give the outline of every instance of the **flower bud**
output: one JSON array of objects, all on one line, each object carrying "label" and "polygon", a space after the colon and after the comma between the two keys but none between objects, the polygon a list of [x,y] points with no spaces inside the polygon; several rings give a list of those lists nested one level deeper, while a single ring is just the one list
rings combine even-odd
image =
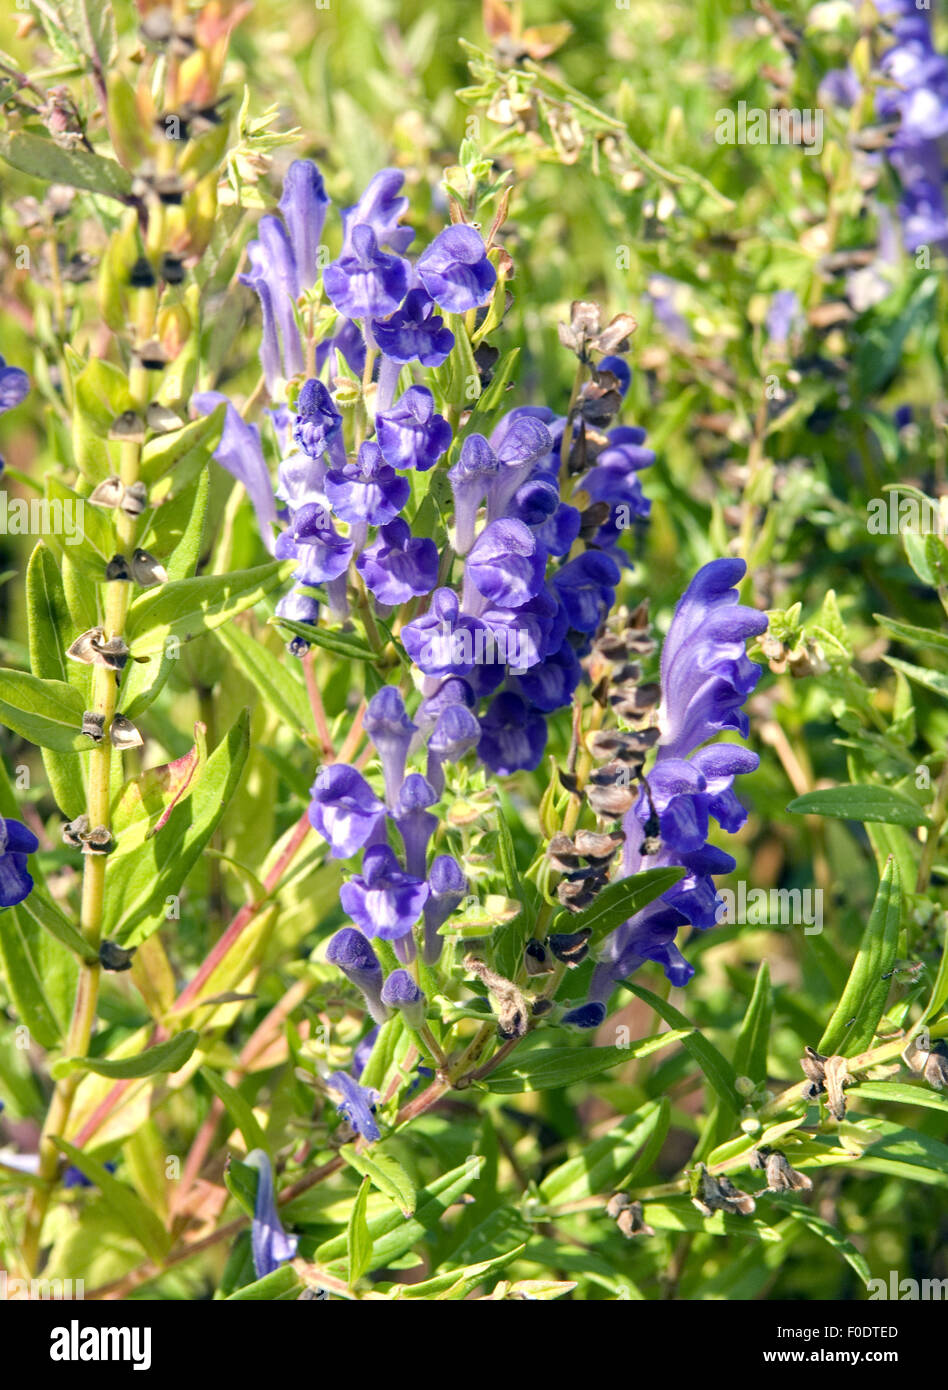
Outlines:
[{"label": "flower bud", "polygon": [[389,1007],[400,1010],[409,1026],[414,1029],[420,1028],[425,1020],[426,998],[408,971],[403,969],[398,969],[391,973],[385,981],[381,991],[382,1002]]}]

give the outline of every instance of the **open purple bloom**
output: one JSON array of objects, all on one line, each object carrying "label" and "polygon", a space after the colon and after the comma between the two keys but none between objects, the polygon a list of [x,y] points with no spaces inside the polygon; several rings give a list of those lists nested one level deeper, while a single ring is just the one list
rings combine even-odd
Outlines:
[{"label": "open purple bloom", "polygon": [[404,969],[394,970],[386,979],[382,991],[382,998],[385,1005],[400,1011],[411,1028],[420,1028],[425,1021],[426,997],[408,971]]},{"label": "open purple bloom", "polygon": [[375,1116],[375,1109],[379,1094],[371,1088],[363,1087],[346,1072],[337,1072],[328,1077],[326,1085],[338,1098],[337,1110],[348,1122],[355,1131],[370,1143],[375,1142],[380,1138],[380,1131]]},{"label": "open purple bloom", "polygon": [[396,606],[431,592],[437,581],[439,558],[437,547],[433,540],[413,537],[406,522],[399,517],[380,527],[374,542],[363,550],[356,562],[356,567],[363,577],[368,588],[383,605]]},{"label": "open purple bloom", "polygon": [[294,572],[294,578],[301,584],[316,586],[339,578],[346,573],[353,551],[353,541],[337,533],[328,514],[319,504],[306,504],[293,515],[293,532],[283,532],[277,539],[274,552],[277,559],[292,558],[298,560],[298,567]]},{"label": "open purple bloom", "polygon": [[374,175],[357,203],[346,209],[341,214],[344,232],[343,254],[351,249],[354,230],[360,224],[369,224],[379,246],[386,246],[399,255],[407,249],[414,237],[413,229],[399,225],[409,206],[409,199],[399,194],[404,181],[404,174],[395,168],[385,168]]},{"label": "open purple bloom", "polygon": [[371,226],[357,223],[350,231],[348,251],[325,269],[323,281],[326,292],[335,307],[349,319],[370,319],[386,317],[397,309],[406,295],[408,284],[408,266],[401,258],[381,251]]},{"label": "open purple bloom", "polygon": [[298,1238],[285,1232],[279,1217],[275,1200],[272,1170],[269,1157],[263,1150],[255,1149],[248,1154],[245,1161],[247,1165],[256,1169],[258,1175],[251,1234],[254,1269],[258,1279],[272,1273],[283,1263],[294,1258],[298,1245]]},{"label": "open purple bloom", "polygon": [[366,523],[375,526],[380,526],[394,519],[408,499],[410,492],[409,481],[398,475],[384,459],[378,445],[370,440],[362,444],[356,461],[328,471],[325,484],[326,495],[335,514],[350,524]]},{"label": "open purple bloom", "polygon": [[[239,277],[240,282],[252,288],[260,299],[264,328],[260,357],[272,395],[276,376],[292,377],[303,370],[303,351],[294,305],[299,292],[298,274],[292,246],[281,221],[272,215],[261,218],[258,228],[258,239],[250,242],[247,248],[250,270]],[[282,354],[276,349],[277,331],[282,345]]]},{"label": "open purple bloom", "polygon": [[580,632],[590,634],[594,633],[615,602],[615,590],[620,578],[620,572],[614,561],[605,554],[589,550],[567,562],[553,576],[553,586],[565,609],[570,626]]},{"label": "open purple bloom", "polygon": [[328,513],[328,503],[324,489],[327,467],[323,459],[315,459],[299,450],[295,450],[279,463],[276,497],[286,503],[293,512],[308,504],[319,505]]},{"label": "open purple bloom", "polygon": [[419,257],[416,268],[417,275],[431,299],[451,313],[461,313],[484,305],[490,298],[496,279],[496,272],[488,260],[486,248],[480,234],[472,227],[460,224],[445,228]]},{"label": "open purple bloom", "polygon": [[293,434],[294,439],[301,450],[312,459],[319,460],[334,441],[341,437],[342,417],[336,407],[326,386],[316,378],[310,378],[304,383],[298,395]]},{"label": "open purple bloom", "polygon": [[0,818],[0,908],[8,908],[25,900],[32,891],[34,884],[27,866],[27,857],[38,850],[39,842],[34,833],[24,824],[14,819]]},{"label": "open purple bloom", "polygon": [[514,519],[507,518],[489,523],[480,534],[469,552],[465,568],[465,610],[470,611],[484,607],[471,592],[471,585],[483,599],[498,606],[516,608],[526,603],[543,589],[547,556],[528,527]]},{"label": "open purple bloom", "polygon": [[501,465],[485,436],[475,433],[467,436],[462,443],[459,458],[448,473],[454,495],[455,509],[455,550],[460,555],[466,555],[474,541],[478,509],[487,496],[488,487]]},{"label": "open purple bloom", "polygon": [[330,941],[326,953],[326,960],[339,968],[349,981],[357,987],[363,995],[369,1012],[374,1021],[380,1024],[385,1022],[389,1016],[381,997],[383,978],[382,968],[368,938],[360,931],[351,927],[346,927],[337,932]]},{"label": "open purple bloom", "polygon": [[4,357],[0,354],[0,415],[20,404],[30,391],[30,381],[26,372],[19,368],[7,365]]},{"label": "open purple bloom", "polygon": [[425,777],[418,773],[409,773],[401,785],[393,812],[393,817],[402,839],[405,851],[405,864],[409,873],[423,879],[426,873],[428,844],[438,825],[438,818],[428,809],[439,801],[439,793]]},{"label": "open purple bloom", "polygon": [[196,394],[192,399],[195,407],[201,415],[210,414],[222,402],[226,403],[225,421],[221,439],[213,455],[214,459],[244,486],[252,504],[263,541],[270,553],[274,554],[277,514],[271,478],[263,454],[259,430],[255,424],[246,422],[230,401],[222,393],[211,391]]},{"label": "open purple bloom", "polygon": [[549,655],[542,661],[526,670],[518,671],[512,682],[514,688],[528,704],[543,712],[551,712],[570,703],[583,674],[581,665],[570,642],[564,641],[559,649]]},{"label": "open purple bloom", "polygon": [[358,771],[344,764],[332,764],[321,769],[310,791],[312,798],[309,808],[309,821],[330,845],[333,858],[348,858],[370,841],[384,819],[385,808]]},{"label": "open purple bloom", "polygon": [[295,260],[300,290],[314,285],[319,273],[318,250],[326,213],[330,203],[320,171],[311,160],[295,160],[290,165],[285,176],[279,207],[288,230]]},{"label": "open purple bloom", "polygon": [[541,762],[547,739],[547,726],[545,717],[541,712],[528,706],[520,696],[510,691],[505,691],[496,696],[481,719],[481,737],[478,747],[479,756],[492,771],[504,776],[520,770],[534,770]]},{"label": "open purple bloom", "polygon": [[371,699],[364,714],[363,727],[374,744],[382,765],[387,800],[390,807],[394,807],[401,787],[408,750],[417,727],[408,716],[401,693],[395,684],[382,687]]},{"label": "open purple bloom", "polygon": [[438,961],[443,945],[443,939],[438,933],[440,928],[457,908],[468,891],[467,880],[460,866],[455,859],[447,855],[439,855],[433,861],[429,872],[428,883],[430,892],[424,906],[425,939],[424,944],[424,960],[429,965]]},{"label": "open purple bloom", "polygon": [[428,612],[402,627],[400,635],[402,642],[412,661],[428,676],[467,676],[473,671],[476,659],[478,639],[482,643],[487,630],[480,620],[460,612],[460,604],[457,594],[449,588],[439,588],[433,593]]},{"label": "open purple bloom", "polygon": [[546,424],[534,415],[520,414],[515,416],[511,414],[504,418],[492,434],[489,446],[495,451],[498,467],[487,479],[488,522],[506,514],[508,506],[518,489],[530,476],[535,466],[540,465],[549,455],[553,446],[553,438]]},{"label": "open purple bloom", "polygon": [[427,778],[440,795],[444,787],[443,762],[457,763],[467,752],[476,747],[480,737],[480,726],[475,714],[464,704],[453,704],[444,708],[439,715],[428,742]]},{"label": "open purple bloom", "polygon": [[310,625],[317,625],[319,613],[319,603],[313,595],[298,589],[281,597],[275,608],[276,616],[298,623]]},{"label": "open purple bloom", "polygon": [[402,870],[394,853],[389,846],[379,844],[366,849],[363,858],[363,872],[345,883],[340,890],[340,900],[345,911],[367,935],[393,941],[408,934],[421,914],[429,889],[426,882]]},{"label": "open purple bloom", "polygon": [[416,288],[409,291],[401,307],[388,320],[375,320],[371,326],[380,351],[401,365],[417,359],[425,367],[439,367],[446,359],[454,347],[454,335],[444,325],[443,319],[434,312],[435,304],[424,291]]},{"label": "open purple bloom", "polygon": [[428,388],[421,386],[410,386],[389,410],[379,412],[376,418],[377,442],[386,461],[394,468],[426,471],[435,465],[451,444],[452,432],[447,420],[434,410],[434,397]]}]

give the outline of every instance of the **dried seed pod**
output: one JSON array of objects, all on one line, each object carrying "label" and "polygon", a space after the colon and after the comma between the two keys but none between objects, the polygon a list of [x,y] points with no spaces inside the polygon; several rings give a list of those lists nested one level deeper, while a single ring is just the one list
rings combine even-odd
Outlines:
[{"label": "dried seed pod", "polygon": [[104,939],[99,946],[99,962],[103,969],[114,972],[123,972],[131,969],[136,948],[122,948],[117,943]]},{"label": "dried seed pod", "polygon": [[112,719],[109,731],[111,741],[114,747],[123,750],[142,745],[144,740],[135,725],[122,714],[116,713]]},{"label": "dried seed pod", "polygon": [[89,820],[87,815],[83,814],[72,821],[63,825],[61,832],[63,842],[72,848],[80,848],[84,836],[89,832]]},{"label": "dried seed pod", "polygon": [[128,410],[123,412],[114,419],[109,430],[109,439],[140,443],[144,442],[145,434],[145,427],[142,418],[133,410]]},{"label": "dried seed pod", "polygon": [[80,836],[83,854],[101,855],[108,854],[114,846],[114,839],[108,826],[101,825],[85,832]]},{"label": "dried seed pod", "polygon": [[532,1017],[540,1017],[550,1012],[555,1007],[554,1001],[546,997],[541,997],[534,1000],[531,1006],[531,1013]]},{"label": "dried seed pod", "polygon": [[108,508],[118,507],[124,494],[124,488],[120,478],[116,475],[112,475],[99,483],[90,495],[89,500],[92,504]]},{"label": "dried seed pod", "polygon": [[804,1057],[800,1061],[800,1065],[808,1079],[822,1088],[824,1083],[824,1065],[827,1058],[806,1045]]},{"label": "dried seed pod", "polygon": [[131,574],[126,557],[116,553],[107,563],[105,571],[105,578],[107,582],[124,581],[130,581]]},{"label": "dried seed pod", "polygon": [[619,1216],[620,1212],[628,1208],[631,1204],[631,1200],[626,1192],[617,1192],[611,1196],[606,1205],[606,1214],[614,1220]]},{"label": "dried seed pod", "polygon": [[565,833],[559,832],[551,838],[547,848],[547,854],[555,868],[560,872],[568,873],[580,866],[581,859],[572,840]]},{"label": "dried seed pod", "polygon": [[145,418],[147,428],[157,434],[163,434],[173,432],[183,428],[183,421],[178,413],[157,402],[152,402],[147,408]]},{"label": "dried seed pod", "polygon": [[623,844],[625,839],[624,832],[598,833],[583,829],[577,832],[574,841],[576,849],[589,863],[598,867],[604,866],[610,862]]},{"label": "dried seed pod", "polygon": [[750,1215],[755,1209],[756,1203],[751,1195],[737,1188],[726,1175],[713,1176],[700,1164],[697,1190],[691,1199],[694,1206],[706,1216],[711,1216],[715,1211],[720,1210],[733,1214]]},{"label": "dried seed pod", "polygon": [[514,983],[499,974],[473,955],[467,955],[463,962],[465,969],[478,976],[486,986],[497,1005],[497,1024],[498,1036],[505,1041],[524,1036],[528,1028],[530,1010],[521,992]]},{"label": "dried seed pod", "polygon": [[135,581],[143,587],[149,587],[161,583],[167,582],[168,578],[167,570],[159,561],[148,552],[139,548],[134,551],[131,562],[131,574]]},{"label": "dried seed pod", "polygon": [[764,1168],[768,1185],[765,1190],[776,1192],[797,1190],[804,1191],[812,1189],[812,1181],[808,1176],[793,1169],[782,1152],[775,1150],[761,1149],[752,1154],[751,1162],[753,1167]]},{"label": "dried seed pod", "polygon": [[588,954],[588,942],[591,935],[591,930],[585,927],[582,931],[571,933],[556,933],[548,936],[546,943],[553,955],[561,962],[572,968],[578,966]]},{"label": "dried seed pod", "polygon": [[651,1236],[655,1234],[654,1229],[644,1222],[642,1203],[636,1201],[620,1212],[617,1218],[617,1225],[622,1234],[628,1239],[638,1236]]},{"label": "dried seed pod", "polygon": [[148,502],[148,495],[146,485],[142,482],[135,482],[124,489],[120,504],[121,510],[130,517],[136,517],[142,513]]},{"label": "dried seed pod", "polygon": [[167,252],[162,258],[160,266],[161,277],[170,285],[177,285],[183,282],[186,277],[186,273],[183,260],[179,257]]},{"label": "dried seed pod", "polygon": [[101,742],[104,736],[104,716],[94,711],[86,710],[83,715],[81,733],[88,736],[96,743]]},{"label": "dried seed pod", "polygon": [[86,664],[95,664],[99,662],[99,656],[101,645],[105,640],[105,632],[100,626],[80,634],[66,651],[67,658]]},{"label": "dried seed pod", "polygon": [[146,257],[142,256],[137,259],[131,268],[129,274],[129,283],[132,288],[138,289],[151,288],[156,284],[156,278],[154,270],[150,262]]},{"label": "dried seed pod", "polygon": [[598,885],[591,884],[587,881],[573,881],[569,879],[565,879],[557,886],[556,893],[558,901],[571,912],[578,912],[591,904],[595,897]]},{"label": "dried seed pod", "polygon": [[96,645],[96,649],[100,663],[108,666],[117,671],[123,670],[130,656],[129,649],[121,636],[114,636],[106,642],[102,642]]},{"label": "dried seed pod", "polygon": [[925,1064],[923,1072],[924,1078],[928,1084],[938,1091],[948,1087],[948,1048],[943,1041],[939,1040],[932,1047]]},{"label": "dried seed pod", "polygon": [[555,968],[543,943],[533,938],[526,945],[524,953],[524,965],[527,975],[533,977],[551,973]]},{"label": "dried seed pod", "polygon": [[609,819],[616,819],[626,814],[635,800],[635,791],[627,786],[589,786],[586,793],[589,804],[597,816]]},{"label": "dried seed pod", "polygon": [[843,1089],[849,1079],[847,1058],[835,1055],[826,1059],[824,1066],[824,1083],[827,1095],[827,1104],[830,1112],[837,1121],[843,1121],[846,1113],[846,1102]]},{"label": "dried seed pod", "polygon": [[152,339],[140,346],[136,351],[137,359],[141,366],[147,370],[163,370],[171,359],[164,347],[157,339]]}]

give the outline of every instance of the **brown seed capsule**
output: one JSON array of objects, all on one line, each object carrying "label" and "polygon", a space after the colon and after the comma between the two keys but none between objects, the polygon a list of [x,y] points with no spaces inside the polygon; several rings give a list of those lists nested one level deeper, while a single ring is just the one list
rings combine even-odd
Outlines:
[{"label": "brown seed capsule", "polygon": [[843,1121],[846,1113],[846,1099],[842,1090],[849,1079],[847,1058],[836,1055],[827,1058],[824,1065],[824,1084],[826,1089],[828,1110],[837,1121]]},{"label": "brown seed capsule", "polygon": [[943,1041],[939,1040],[932,1047],[924,1066],[923,1075],[926,1082],[936,1090],[941,1090],[948,1087],[948,1050]]},{"label": "brown seed capsule", "polygon": [[96,743],[101,742],[104,736],[104,716],[94,711],[84,711],[80,733],[88,736]]},{"label": "brown seed capsule", "polygon": [[132,410],[127,410],[114,419],[109,430],[109,439],[140,443],[144,442],[145,434],[145,427],[141,416]]},{"label": "brown seed capsule", "polygon": [[121,749],[126,749],[143,745],[143,739],[139,731],[132,722],[120,713],[116,713],[112,719],[109,731],[111,741],[114,747]]},{"label": "brown seed capsule", "polygon": [[114,846],[114,842],[110,829],[106,826],[102,825],[86,831],[81,837],[83,854],[100,855],[108,854]]},{"label": "brown seed capsule", "polygon": [[596,893],[596,887],[588,882],[564,879],[557,887],[556,892],[558,901],[571,912],[578,912],[592,903]]},{"label": "brown seed capsule", "polygon": [[534,939],[527,943],[524,953],[524,964],[527,975],[533,977],[551,973],[555,967],[543,943]]},{"label": "brown seed capsule", "polygon": [[626,1192],[617,1192],[611,1196],[606,1205],[606,1214],[615,1220],[622,1211],[630,1206],[631,1200]]},{"label": "brown seed capsule", "polygon": [[99,483],[90,495],[88,500],[95,505],[110,508],[118,507],[123,497],[124,488],[120,478],[116,475],[112,475]]},{"label": "brown seed capsule", "polygon": [[132,969],[133,957],[137,948],[122,948],[116,943],[104,939],[99,946],[99,962],[103,969],[114,972],[126,971]]},{"label": "brown seed capsule", "polygon": [[89,831],[89,820],[87,815],[83,814],[62,826],[61,834],[64,843],[74,848],[80,848],[84,835]]},{"label": "brown seed capsule", "polygon": [[641,1202],[632,1202],[628,1207],[620,1212],[617,1218],[617,1225],[622,1234],[629,1239],[639,1236],[651,1236],[655,1234],[654,1229],[644,1222],[643,1210]]},{"label": "brown seed capsule", "polygon": [[153,267],[146,257],[139,257],[129,271],[129,283],[132,288],[138,289],[151,288],[156,284],[156,278]]},{"label": "brown seed capsule", "polygon": [[596,833],[582,828],[576,835],[574,841],[576,850],[590,863],[601,864],[607,863],[613,858],[624,842],[625,837],[622,831],[607,833]]},{"label": "brown seed capsule", "polygon": [[753,1197],[737,1188],[726,1175],[712,1176],[701,1164],[699,1189],[692,1199],[693,1205],[706,1216],[711,1216],[717,1209],[732,1214],[750,1215],[755,1209],[756,1204]]},{"label": "brown seed capsule", "polygon": [[173,432],[182,428],[184,423],[178,413],[163,405],[153,402],[147,407],[145,421],[147,428],[157,434],[163,434]]},{"label": "brown seed capsule", "polygon": [[166,569],[162,564],[146,551],[142,549],[136,549],[133,554],[131,564],[131,574],[135,581],[144,588],[161,583],[167,582],[168,576]]},{"label": "brown seed capsule", "polygon": [[148,341],[136,350],[136,355],[141,366],[147,370],[163,370],[170,360],[169,354],[158,340],[153,339]]},{"label": "brown seed capsule", "polygon": [[128,563],[124,556],[116,554],[107,563],[105,571],[105,578],[107,582],[122,581],[130,581],[131,575]]},{"label": "brown seed capsule", "polygon": [[631,807],[635,799],[635,791],[627,786],[609,786],[603,787],[589,786],[586,793],[588,802],[596,815],[608,819],[616,819],[624,815]]},{"label": "brown seed capsule", "polygon": [[540,1017],[550,1012],[554,1007],[554,1001],[545,997],[541,997],[534,1000],[531,1007],[531,1015],[534,1017]]},{"label": "brown seed capsule", "polygon": [[567,873],[580,866],[581,860],[573,842],[565,833],[558,832],[551,839],[547,847],[547,854],[555,868],[560,872]]},{"label": "brown seed capsule", "polygon": [[130,517],[135,517],[141,514],[147,505],[148,497],[146,485],[142,482],[136,482],[125,488],[120,504],[121,510]]},{"label": "brown seed capsule", "polygon": [[85,632],[75,639],[66,652],[67,658],[85,664],[97,664],[99,660],[100,645],[105,641],[105,631],[99,627]]},{"label": "brown seed capsule", "polygon": [[96,649],[100,663],[108,666],[117,671],[123,670],[129,658],[129,649],[121,636],[114,636],[106,642],[102,642],[96,645]]},{"label": "brown seed capsule", "polygon": [[751,1162],[753,1167],[764,1168],[767,1180],[767,1191],[779,1192],[797,1190],[804,1191],[812,1189],[812,1181],[808,1176],[793,1169],[783,1153],[775,1150],[760,1149],[752,1155]]}]

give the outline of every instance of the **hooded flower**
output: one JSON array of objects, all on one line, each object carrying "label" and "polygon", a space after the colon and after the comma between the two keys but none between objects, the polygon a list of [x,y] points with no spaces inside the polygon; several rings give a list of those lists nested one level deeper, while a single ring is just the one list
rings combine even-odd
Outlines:
[{"label": "hooded flower", "polygon": [[479,756],[489,768],[500,775],[507,776],[519,770],[533,770],[539,765],[547,741],[547,721],[540,711],[528,706],[520,696],[511,691],[505,691],[495,697],[480,721],[481,737],[478,747]]},{"label": "hooded flower", "polygon": [[379,1094],[371,1088],[363,1087],[346,1072],[338,1072],[329,1076],[326,1085],[338,1098],[337,1110],[348,1122],[354,1130],[370,1143],[375,1142],[381,1137],[375,1115],[375,1109]]},{"label": "hooded flower", "polygon": [[476,612],[484,607],[471,592],[471,585],[483,599],[494,605],[509,608],[518,608],[540,593],[544,586],[546,554],[530,530],[520,521],[508,518],[489,523],[479,535],[467,557],[465,568],[465,610]]},{"label": "hooded flower", "polygon": [[413,230],[400,224],[409,206],[408,197],[398,196],[404,181],[404,174],[392,167],[380,171],[372,178],[358,202],[342,212],[344,235],[344,253],[351,249],[354,230],[360,224],[367,224],[372,230],[379,246],[385,246],[401,256],[415,238]]},{"label": "hooded flower", "polygon": [[402,642],[412,661],[428,676],[466,676],[474,670],[479,640],[482,644],[489,631],[480,620],[460,612],[460,603],[457,595],[452,589],[442,588],[434,591],[428,611],[422,616],[403,626],[400,634]]},{"label": "hooded flower", "polygon": [[404,969],[397,969],[388,976],[382,990],[383,1002],[389,1007],[400,1011],[411,1028],[419,1028],[425,1022],[426,1000],[425,996],[409,972]]},{"label": "hooded flower", "polygon": [[477,746],[480,738],[480,725],[475,715],[464,703],[445,706],[438,717],[428,741],[427,779],[440,795],[444,787],[443,762],[456,763],[469,751]]},{"label": "hooded flower", "polygon": [[402,696],[397,686],[388,684],[377,691],[368,704],[363,718],[363,728],[374,744],[382,765],[387,800],[391,808],[395,805],[402,784],[408,750],[417,728],[407,714]]},{"label": "hooded flower", "polygon": [[444,325],[443,319],[434,312],[435,305],[423,289],[412,289],[408,293],[401,307],[387,320],[373,321],[372,330],[380,351],[400,365],[417,359],[425,367],[434,368],[440,366],[447,358],[454,346],[454,335]]},{"label": "hooded flower", "polygon": [[490,298],[496,279],[496,272],[487,257],[486,248],[480,234],[472,227],[460,224],[445,228],[419,257],[416,268],[417,275],[431,299],[451,313],[462,313],[485,304]]},{"label": "hooded flower", "polygon": [[377,442],[384,458],[393,468],[426,471],[435,465],[451,444],[452,432],[446,419],[434,411],[434,397],[428,388],[421,386],[410,386],[390,409],[379,412],[376,418]]},{"label": "hooded flower", "polygon": [[403,871],[394,853],[388,845],[379,844],[367,849],[363,857],[363,872],[345,883],[340,890],[340,900],[345,911],[367,935],[393,941],[408,934],[420,916],[429,892],[427,883]]},{"label": "hooded flower", "polygon": [[309,808],[309,821],[330,845],[332,857],[349,858],[370,841],[384,817],[385,808],[358,771],[343,764],[333,764],[321,769],[310,791],[312,799]]},{"label": "hooded flower", "polygon": [[393,816],[404,845],[406,869],[411,874],[422,879],[426,873],[428,844],[438,825],[438,818],[428,809],[438,803],[439,794],[428,780],[419,773],[409,773],[402,783],[394,809]]},{"label": "hooded flower", "polygon": [[226,406],[224,425],[220,441],[213,455],[214,459],[244,486],[252,504],[263,541],[270,553],[274,554],[277,514],[270,474],[264,459],[258,426],[245,421],[230,401],[221,392],[209,391],[193,396],[193,404],[200,414],[209,415],[223,401]]},{"label": "hooded flower", "polygon": [[326,386],[316,378],[306,380],[299,392],[293,429],[293,437],[300,449],[312,459],[319,460],[332,444],[341,437],[342,417],[338,411]]},{"label": "hooded flower", "polygon": [[381,1024],[387,1020],[388,1013],[381,998],[383,979],[382,968],[368,938],[355,928],[347,927],[337,932],[330,941],[326,953],[326,960],[339,968],[349,981],[357,987],[363,995],[369,1012],[375,1022]]},{"label": "hooded flower", "polygon": [[408,286],[408,265],[401,258],[381,251],[375,234],[370,224],[355,224],[347,235],[348,248],[339,259],[325,268],[323,282],[327,295],[338,310],[349,319],[367,319],[382,318],[394,312],[405,297]]},{"label": "hooded flower", "polygon": [[279,207],[288,230],[294,256],[300,289],[310,288],[315,282],[319,273],[318,253],[325,217],[330,203],[320,171],[311,160],[295,160],[290,165],[285,176]]},{"label": "hooded flower", "polygon": [[424,925],[425,929],[424,960],[429,965],[438,961],[443,945],[443,939],[437,932],[460,904],[468,890],[467,880],[460,866],[455,859],[447,855],[439,855],[433,860],[428,877],[429,895],[424,906]]},{"label": "hooded flower", "polygon": [[333,526],[331,517],[321,505],[308,503],[294,514],[292,532],[284,532],[277,539],[274,551],[276,559],[292,558],[298,560],[298,567],[294,572],[294,578],[301,584],[316,586],[339,578],[346,573],[354,548],[352,540],[340,535]]},{"label": "hooded flower", "polygon": [[439,558],[437,547],[433,540],[412,537],[407,523],[399,517],[380,527],[374,542],[363,550],[356,562],[356,567],[363,577],[368,588],[383,605],[396,606],[431,592],[437,581]]},{"label": "hooded flower", "polygon": [[261,1278],[272,1273],[281,1265],[295,1256],[298,1245],[298,1238],[285,1232],[279,1217],[275,1201],[272,1170],[269,1157],[263,1150],[256,1149],[247,1154],[246,1165],[256,1168],[258,1176],[251,1233],[251,1241],[256,1277]]},{"label": "hooded flower", "polygon": [[336,516],[351,524],[365,523],[374,526],[380,526],[394,519],[408,499],[411,489],[407,479],[400,477],[384,459],[378,445],[367,440],[361,446],[356,462],[347,464],[340,469],[330,469],[326,475],[325,489],[328,500]]},{"label": "hooded flower", "polygon": [[30,391],[30,381],[26,372],[19,368],[7,365],[4,357],[0,354],[0,415],[19,405],[25,398]]},{"label": "hooded flower", "polygon": [[553,576],[553,586],[564,607],[570,626],[581,633],[593,634],[615,602],[615,591],[620,579],[620,572],[613,559],[600,552],[588,550],[563,565]]},{"label": "hooded flower", "polygon": [[38,850],[39,842],[34,833],[25,825],[17,820],[0,818],[0,908],[8,908],[25,900],[34,888],[33,879],[27,869],[27,857]]}]

